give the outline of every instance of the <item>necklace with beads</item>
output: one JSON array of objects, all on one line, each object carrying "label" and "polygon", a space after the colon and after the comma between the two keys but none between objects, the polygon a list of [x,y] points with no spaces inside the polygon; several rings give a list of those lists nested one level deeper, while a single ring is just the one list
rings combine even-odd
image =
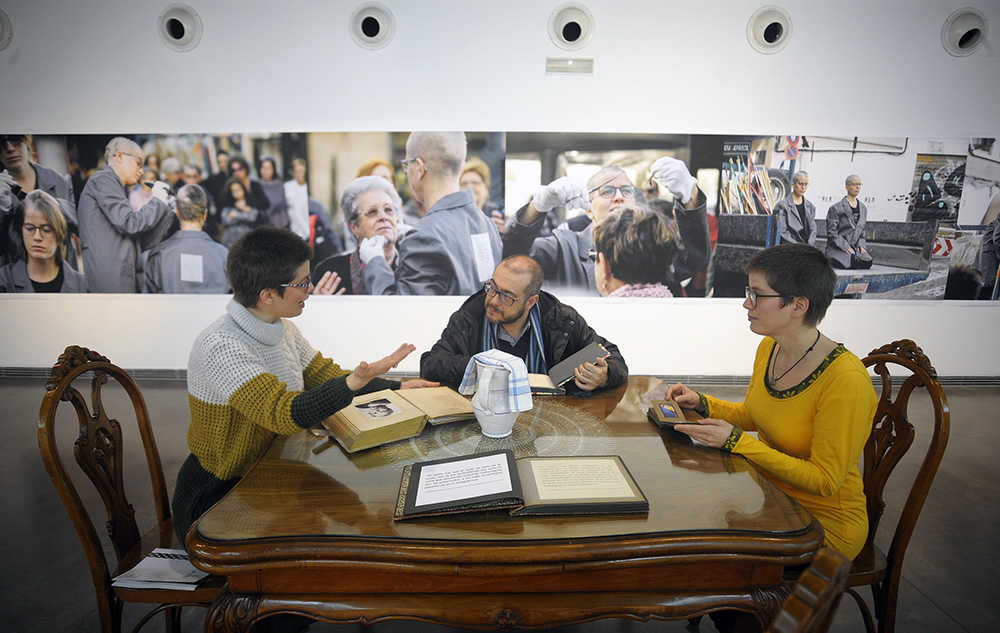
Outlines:
[{"label": "necklace with beads", "polygon": [[[771,384],[773,385],[778,383],[781,379],[795,368],[798,364],[802,362],[807,355],[815,348],[819,341],[821,336],[819,331],[817,331],[817,335],[815,340],[793,364],[779,376],[773,378],[774,368],[774,362],[772,362],[771,370],[772,376]],[[777,353],[774,356],[774,361],[776,362]]]}]

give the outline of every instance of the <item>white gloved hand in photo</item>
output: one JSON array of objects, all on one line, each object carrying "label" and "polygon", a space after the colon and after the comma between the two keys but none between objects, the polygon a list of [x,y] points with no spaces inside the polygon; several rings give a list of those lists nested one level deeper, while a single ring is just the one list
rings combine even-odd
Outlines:
[{"label": "white gloved hand in photo", "polygon": [[160,181],[154,183],[152,190],[152,197],[156,198],[167,204],[168,202],[170,191],[169,185]]},{"label": "white gloved hand in photo", "polygon": [[547,185],[543,185],[538,188],[532,200],[534,206],[540,213],[547,213],[559,206],[569,206],[572,202],[574,207],[586,209],[590,208],[589,198],[583,185],[567,177],[562,177],[553,181]]},{"label": "white gloved hand in photo", "polygon": [[374,258],[378,256],[384,257],[384,249],[386,242],[386,238],[382,235],[375,235],[375,236],[363,239],[359,248],[359,257],[364,265]]},{"label": "white gloved hand in photo", "polygon": [[675,198],[680,199],[683,204],[687,204],[690,200],[697,181],[690,173],[685,163],[675,158],[665,156],[656,160],[650,168],[651,177],[671,192]]}]

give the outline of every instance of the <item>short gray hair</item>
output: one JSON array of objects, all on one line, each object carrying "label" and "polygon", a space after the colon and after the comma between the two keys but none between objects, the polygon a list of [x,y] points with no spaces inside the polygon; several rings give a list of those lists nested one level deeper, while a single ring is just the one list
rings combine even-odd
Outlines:
[{"label": "short gray hair", "polygon": [[165,173],[172,173],[181,171],[181,163],[177,158],[173,157],[169,157],[162,161],[161,166],[161,171]]},{"label": "short gray hair", "polygon": [[402,206],[401,198],[394,188],[384,178],[377,176],[365,176],[353,180],[345,189],[341,197],[340,205],[348,225],[357,224],[360,212],[359,205],[359,199],[365,193],[371,190],[376,190],[387,194],[398,216]]},{"label": "short gray hair", "polygon": [[105,148],[104,157],[106,164],[110,164],[113,157],[118,153],[129,153],[130,150],[137,152],[141,156],[143,153],[139,145],[132,140],[125,137],[113,137],[108,143]]},{"label": "short gray hair", "polygon": [[808,180],[809,176],[807,172],[803,170],[795,172],[792,178],[792,182],[794,183],[804,178],[804,179]]},{"label": "short gray hair", "polygon": [[849,185],[851,181],[856,181],[860,184],[863,182],[860,176],[856,174],[849,174],[845,180],[845,186]]},{"label": "short gray hair", "polygon": [[203,188],[196,184],[186,184],[179,189],[176,198],[177,211],[179,218],[184,221],[197,221],[201,220],[205,213],[207,208],[207,197]]},{"label": "short gray hair", "polygon": [[422,158],[429,171],[441,173],[458,178],[467,157],[467,144],[465,132],[411,132],[406,144],[407,158]]},{"label": "short gray hair", "polygon": [[615,165],[608,165],[600,169],[591,176],[587,182],[587,189],[589,190],[615,178],[619,175],[624,175],[628,179],[628,173],[622,167]]}]

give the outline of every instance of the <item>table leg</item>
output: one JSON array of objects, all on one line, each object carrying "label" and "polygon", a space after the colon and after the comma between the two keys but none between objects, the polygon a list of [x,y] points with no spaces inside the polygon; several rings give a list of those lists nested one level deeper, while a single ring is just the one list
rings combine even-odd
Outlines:
[{"label": "table leg", "polygon": [[231,593],[228,589],[224,589],[210,608],[205,621],[205,633],[249,633],[259,612],[260,598],[252,595],[239,595]]}]

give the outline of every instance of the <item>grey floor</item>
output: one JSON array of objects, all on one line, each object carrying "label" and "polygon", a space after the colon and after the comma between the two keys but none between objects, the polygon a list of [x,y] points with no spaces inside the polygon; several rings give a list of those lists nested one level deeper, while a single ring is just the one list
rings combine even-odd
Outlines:
[{"label": "grey floor", "polygon": [[[918,633],[989,632],[1000,630],[1000,606],[996,603],[1000,578],[994,558],[1000,530],[1000,510],[995,484],[1000,478],[1000,424],[1000,388],[958,387],[947,389],[952,412],[952,429],[949,446],[906,556],[899,602],[897,631]],[[0,514],[7,517],[0,591],[0,618],[5,631],[65,633],[100,630],[93,590],[79,542],[40,460],[34,430],[44,385],[42,380],[0,378],[0,402],[4,403],[5,426],[10,433],[0,445],[0,471],[5,488]],[[169,487],[187,451],[185,445],[187,406],[184,384],[179,382],[145,382],[140,385],[150,409]],[[930,421],[925,397],[917,396],[911,408],[911,420],[917,428],[916,444],[888,484],[888,500],[900,500],[911,482],[926,444]],[[559,629],[576,632],[609,632],[686,631],[684,622],[638,622],[607,620]],[[150,517],[146,479],[134,474],[127,485],[140,522]],[[861,618],[852,602],[843,602],[831,630],[839,633],[864,630]],[[377,633],[450,630],[423,624],[393,621],[368,628]],[[203,614],[192,608],[185,618],[185,631],[201,631]],[[126,455],[127,467],[141,475],[141,452],[132,444]],[[362,631],[361,625],[316,624],[309,631]],[[706,387],[707,391],[733,399],[742,396],[742,387]],[[126,609],[125,631],[143,614],[137,606]],[[63,437],[66,455],[73,437],[72,420],[67,416]],[[900,508],[890,504],[883,523],[894,524]],[[163,630],[162,619],[157,618],[142,630],[152,632]],[[716,630],[706,618],[699,630],[709,632]],[[125,418],[109,403],[110,416]]]}]

